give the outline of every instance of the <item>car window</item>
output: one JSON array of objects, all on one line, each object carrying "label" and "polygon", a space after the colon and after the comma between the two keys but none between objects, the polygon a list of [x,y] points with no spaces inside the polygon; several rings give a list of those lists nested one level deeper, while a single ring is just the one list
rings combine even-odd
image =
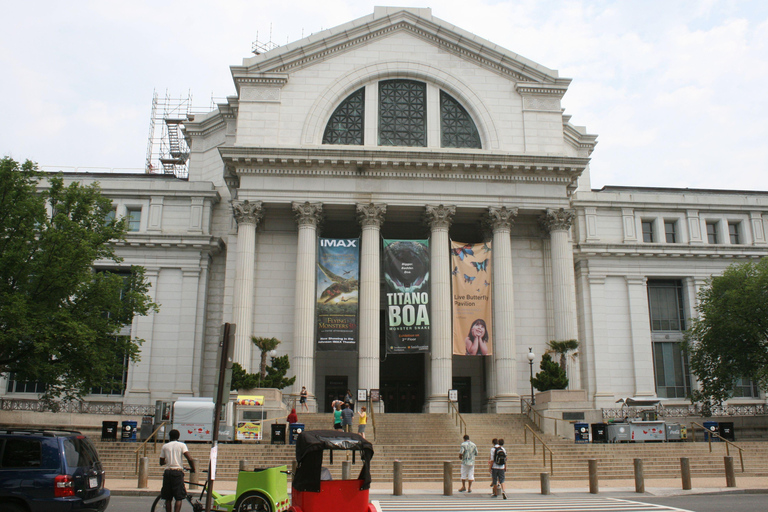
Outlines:
[{"label": "car window", "polygon": [[64,438],[64,449],[66,461],[68,467],[91,467],[98,459],[98,458],[93,448],[86,438],[81,437]]},{"label": "car window", "polygon": [[10,438],[5,440],[5,444],[0,465],[3,468],[37,468],[41,467],[42,457],[42,450],[41,441],[32,439],[22,439]]}]

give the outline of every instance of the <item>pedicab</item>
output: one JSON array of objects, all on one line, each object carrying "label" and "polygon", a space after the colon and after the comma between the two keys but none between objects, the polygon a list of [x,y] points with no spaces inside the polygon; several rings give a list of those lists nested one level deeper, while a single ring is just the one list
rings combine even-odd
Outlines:
[{"label": "pedicab", "polygon": [[[293,476],[291,505],[288,512],[376,512],[376,508],[369,502],[369,490],[371,481],[370,462],[374,453],[372,444],[360,435],[332,430],[303,431],[297,438],[296,449],[297,466]],[[333,452],[339,450],[352,451],[352,459],[353,465],[358,451],[363,465],[357,478],[352,480],[321,480],[323,469],[323,454],[329,450],[329,463],[333,464]]]}]

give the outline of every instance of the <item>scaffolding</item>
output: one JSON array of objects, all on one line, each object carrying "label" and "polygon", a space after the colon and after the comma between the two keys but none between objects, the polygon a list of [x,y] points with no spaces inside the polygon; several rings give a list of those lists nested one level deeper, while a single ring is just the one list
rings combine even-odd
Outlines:
[{"label": "scaffolding", "polygon": [[153,97],[145,172],[149,174],[171,174],[179,178],[186,179],[188,175],[188,161],[190,150],[182,133],[183,125],[189,118],[191,111],[192,96],[190,91],[185,97],[172,98],[167,91],[163,97],[159,96],[154,90]]}]

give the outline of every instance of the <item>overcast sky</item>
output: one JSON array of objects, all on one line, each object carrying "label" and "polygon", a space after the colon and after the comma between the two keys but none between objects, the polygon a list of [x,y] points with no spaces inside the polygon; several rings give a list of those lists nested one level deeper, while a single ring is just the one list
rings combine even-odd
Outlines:
[{"label": "overcast sky", "polygon": [[253,40],[282,44],[372,13],[374,5],[431,6],[433,15],[574,79],[562,103],[573,124],[581,125],[600,137],[591,162],[592,188],[619,185],[768,190],[768,1],[694,0],[556,1],[534,0],[445,0],[398,2],[370,2],[366,0],[224,1],[80,1],[0,0],[4,21],[0,36],[0,153],[20,160],[31,159],[45,166],[143,168],[146,155],[153,91],[181,98],[191,92],[196,110],[209,110],[212,96],[219,99],[235,93],[229,69],[250,55]]}]

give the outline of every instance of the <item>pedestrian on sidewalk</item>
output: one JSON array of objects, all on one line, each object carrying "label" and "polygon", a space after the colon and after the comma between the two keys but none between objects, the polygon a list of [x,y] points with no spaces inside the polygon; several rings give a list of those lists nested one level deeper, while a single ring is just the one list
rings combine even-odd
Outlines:
[{"label": "pedestrian on sidewalk", "polygon": [[308,392],[305,386],[302,386],[300,393],[300,404],[303,409],[308,412],[309,410],[307,404]]},{"label": "pedestrian on sidewalk", "polygon": [[341,413],[342,418],[341,421],[342,430],[345,432],[351,432],[352,421],[354,417],[354,412],[352,409],[350,404],[345,404],[344,408]]},{"label": "pedestrian on sidewalk", "polygon": [[341,402],[336,402],[333,415],[334,427],[335,430],[342,430],[342,419]]},{"label": "pedestrian on sidewalk", "polygon": [[492,478],[492,485],[494,488],[494,493],[492,497],[497,497],[500,489],[501,495],[505,501],[507,498],[504,487],[507,455],[506,451],[504,448],[504,439],[498,439],[498,444],[492,449],[491,456],[490,466]]},{"label": "pedestrian on sidewalk", "polygon": [[365,438],[365,431],[367,424],[367,410],[365,406],[362,406],[358,414],[359,414],[358,434]]},{"label": "pedestrian on sidewalk", "polygon": [[[499,439],[495,438],[491,440],[492,446],[490,451],[489,464],[489,472],[492,477],[492,471],[491,467],[494,456],[494,451],[498,444],[498,440]],[[492,492],[492,496],[496,497],[497,493],[496,487],[492,482],[491,484]]]},{"label": "pedestrian on sidewalk", "polygon": [[192,472],[196,472],[195,461],[191,456],[185,443],[179,442],[180,434],[179,430],[173,429],[169,434],[170,441],[162,446],[159,461],[160,465],[165,467],[161,492],[161,496],[166,502],[166,512],[172,512],[172,503],[175,498],[175,512],[180,512],[183,501],[186,497],[186,489],[184,485],[184,476],[182,456],[186,457]]},{"label": "pedestrian on sidewalk", "polygon": [[461,478],[462,486],[458,492],[465,492],[472,493],[471,488],[474,481],[474,467],[475,459],[478,453],[477,446],[470,439],[468,435],[463,435],[463,442],[460,446],[460,450],[459,457],[461,461]]},{"label": "pedestrian on sidewalk", "polygon": [[290,424],[298,423],[298,418],[297,413],[295,408],[293,408],[287,418],[287,422],[290,427]]}]

